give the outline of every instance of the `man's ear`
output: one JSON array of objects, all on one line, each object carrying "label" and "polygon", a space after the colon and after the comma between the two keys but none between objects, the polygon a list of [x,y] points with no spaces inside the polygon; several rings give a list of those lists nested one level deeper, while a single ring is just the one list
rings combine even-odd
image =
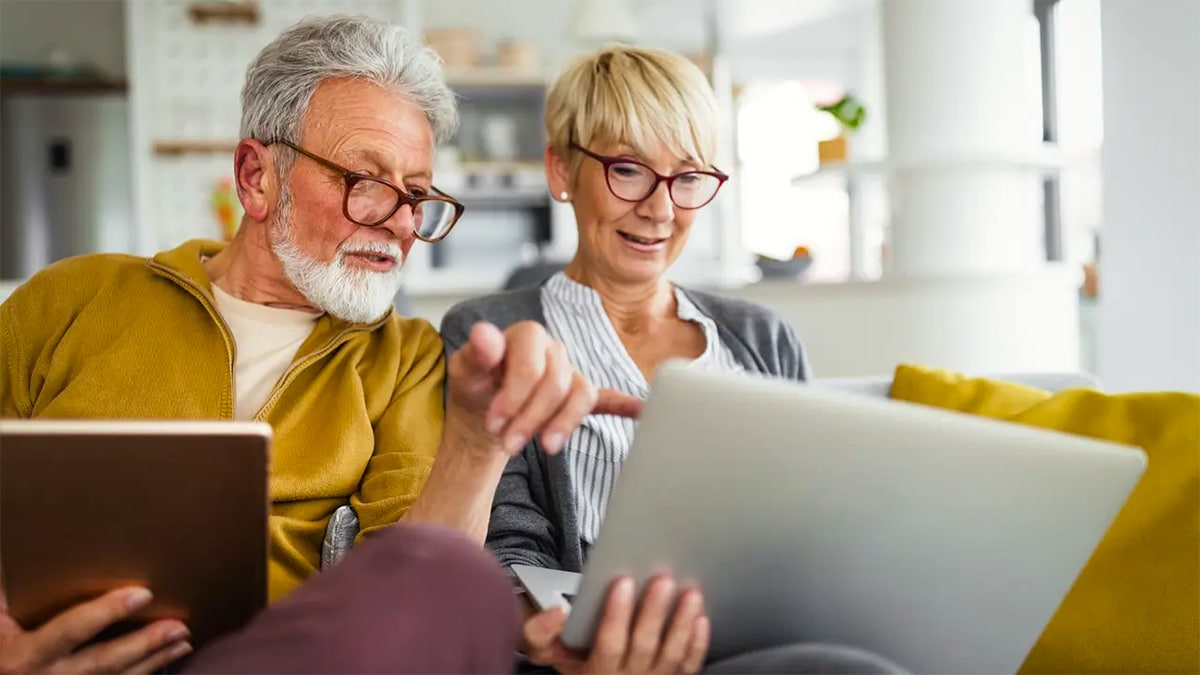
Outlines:
[{"label": "man's ear", "polygon": [[257,221],[265,221],[279,193],[278,175],[268,149],[260,142],[250,139],[242,139],[235,150],[235,176],[238,196],[247,217]]},{"label": "man's ear", "polygon": [[[552,145],[547,144],[544,155],[544,163],[546,176],[551,195],[554,199],[562,201],[569,201],[573,186],[570,179],[569,164],[566,159],[556,152]],[[566,199],[561,198],[564,193],[568,195]]]}]

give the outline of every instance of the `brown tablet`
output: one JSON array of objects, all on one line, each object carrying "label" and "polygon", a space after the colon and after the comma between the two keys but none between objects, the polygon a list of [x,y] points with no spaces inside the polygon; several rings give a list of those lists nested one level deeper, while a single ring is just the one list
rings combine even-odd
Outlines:
[{"label": "brown tablet", "polygon": [[191,630],[196,648],[243,625],[267,604],[268,470],[272,434],[269,425],[249,422],[0,420],[0,572],[12,617],[23,627],[33,628],[71,606],[128,583],[143,584],[155,593],[154,601],[121,629],[165,617],[181,618]]}]

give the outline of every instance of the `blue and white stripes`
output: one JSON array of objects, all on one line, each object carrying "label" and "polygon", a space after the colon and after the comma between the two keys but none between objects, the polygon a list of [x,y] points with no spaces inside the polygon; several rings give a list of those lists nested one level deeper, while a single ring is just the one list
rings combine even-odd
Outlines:
[{"label": "blue and white stripes", "polygon": [[[598,388],[610,388],[643,398],[650,392],[647,381],[621,341],[605,311],[599,294],[593,289],[577,282],[560,272],[542,286],[541,299],[549,333],[564,343],[570,361]],[[621,467],[629,452],[636,426],[635,420],[611,416],[591,415],[568,438],[564,450],[570,473],[581,537],[586,544],[594,543]],[[716,324],[696,308],[683,292],[675,288],[679,318],[699,324],[707,338],[705,352],[693,362],[699,367],[713,367],[736,371],[744,370],[731,351],[721,344]]]}]

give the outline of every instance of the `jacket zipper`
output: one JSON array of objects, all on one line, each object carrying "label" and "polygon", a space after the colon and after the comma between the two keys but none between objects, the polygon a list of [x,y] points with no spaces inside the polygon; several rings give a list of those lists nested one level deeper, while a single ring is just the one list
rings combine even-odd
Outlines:
[{"label": "jacket zipper", "polygon": [[167,267],[153,261],[149,264],[154,268],[166,274],[199,301],[219,327],[227,350],[227,379],[229,384],[228,395],[223,402],[228,407],[222,411],[223,418],[233,419],[235,410],[235,396],[236,386],[234,380],[234,366],[237,354],[235,341],[232,336],[232,332],[223,318],[203,292],[196,284]]},{"label": "jacket zipper", "polygon": [[267,400],[252,419],[256,421],[262,421],[274,406],[284,390],[295,378],[301,372],[324,357],[342,343],[343,338],[349,334],[352,330],[343,330],[322,348],[306,357],[300,362],[289,367],[285,373],[277,382]]},{"label": "jacket zipper", "polygon": [[[236,342],[232,337],[232,332],[220,314],[197,285],[167,267],[151,261],[153,267],[167,274],[201,302],[214,320],[218,323],[225,341],[228,357],[227,370],[230,387],[228,418],[234,418],[236,384],[234,380],[234,365],[236,361]],[[284,390],[295,378],[301,372],[324,357],[341,344],[344,338],[355,330],[345,329],[336,335],[320,349],[306,356],[301,362],[291,365],[277,382],[266,402],[252,418],[253,421],[262,421],[274,406]]]}]

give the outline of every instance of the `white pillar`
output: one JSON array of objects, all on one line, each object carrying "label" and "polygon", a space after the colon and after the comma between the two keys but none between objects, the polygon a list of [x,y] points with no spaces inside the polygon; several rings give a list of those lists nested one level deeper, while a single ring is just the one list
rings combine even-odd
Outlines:
[{"label": "white pillar", "polygon": [[852,175],[881,172],[890,182],[892,222],[889,257],[879,282],[848,284],[838,291],[798,299],[793,315],[800,326],[818,326],[808,342],[817,372],[833,376],[888,372],[899,362],[912,362],[984,375],[1036,371],[1073,371],[1079,368],[1078,282],[1081,272],[1044,263],[1038,165],[1046,161],[1038,127],[1036,57],[1030,0],[880,0],[879,11],[888,154],[885,160],[846,167]]},{"label": "white pillar", "polygon": [[[736,108],[733,91],[734,84],[728,48],[728,35],[725,30],[720,3],[715,0],[703,4],[706,17],[705,27],[707,39],[706,50],[711,70],[710,75],[719,113],[719,144],[715,164],[736,176]],[[750,272],[750,256],[744,247],[740,218],[739,190],[724,187],[725,193],[709,208],[715,219],[715,232],[714,241],[719,280],[721,285],[733,285],[747,278]]]},{"label": "white pillar", "polygon": [[[851,192],[849,227],[851,280],[859,281],[879,278],[881,273],[880,246],[890,210],[886,180],[878,174],[850,175],[848,185]],[[880,11],[865,13],[859,36],[862,43],[859,72],[859,94],[867,110],[868,117],[863,127],[849,137],[851,158],[878,158],[887,155],[886,98],[881,34],[882,19]]]},{"label": "white pillar", "polygon": [[1200,3],[1195,0],[1103,0],[1101,5],[1104,114],[1103,167],[1104,179],[1100,261],[1101,275],[1097,341],[1099,370],[1104,383],[1114,390],[1150,390],[1169,389],[1200,392]]},{"label": "white pillar", "polygon": [[886,0],[881,3],[888,132],[893,192],[893,233],[890,262],[884,274],[900,277],[1011,271],[1039,267],[1043,257],[1037,174],[1020,168],[1022,156],[1031,156],[1039,150],[1040,140],[1028,123],[1038,101],[1031,98],[1029,36],[1031,5],[1029,0]]}]

